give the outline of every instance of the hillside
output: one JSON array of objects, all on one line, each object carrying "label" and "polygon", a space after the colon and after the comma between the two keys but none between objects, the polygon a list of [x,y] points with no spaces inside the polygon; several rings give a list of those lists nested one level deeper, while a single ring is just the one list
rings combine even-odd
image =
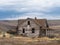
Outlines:
[{"label": "hillside", "polygon": [[60,26],[60,20],[48,20],[49,27],[50,26]]},{"label": "hillside", "polygon": [[0,31],[5,31],[14,29],[13,30],[16,28],[17,24],[17,20],[11,20],[13,21],[9,20],[11,21],[5,20],[1,21],[0,22]]},{"label": "hillside", "polygon": [[[1,19],[0,24],[0,31],[2,31],[13,30],[11,29],[15,30],[16,26],[17,26],[18,22],[17,20],[4,20],[2,21]],[[60,28],[60,20],[48,20],[48,23],[51,28],[55,27],[56,28]]]}]

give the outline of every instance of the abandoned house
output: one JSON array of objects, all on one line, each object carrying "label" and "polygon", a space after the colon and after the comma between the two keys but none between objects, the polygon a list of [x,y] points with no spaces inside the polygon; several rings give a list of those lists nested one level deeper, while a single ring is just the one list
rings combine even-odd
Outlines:
[{"label": "abandoned house", "polygon": [[26,19],[22,19],[18,20],[18,31],[17,31],[19,35],[30,37],[38,37],[43,36],[47,36],[47,32],[49,29],[49,27],[46,19],[37,19],[35,16],[35,19],[28,18]]}]

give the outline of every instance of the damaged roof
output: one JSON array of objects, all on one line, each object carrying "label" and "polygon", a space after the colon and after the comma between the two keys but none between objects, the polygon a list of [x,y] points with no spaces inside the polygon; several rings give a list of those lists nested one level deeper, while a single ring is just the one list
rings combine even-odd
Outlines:
[{"label": "damaged roof", "polygon": [[22,25],[25,21],[29,19],[34,21],[34,22],[40,26],[45,27],[49,27],[46,19],[36,19],[29,18],[25,19],[19,19],[18,21],[18,25]]}]

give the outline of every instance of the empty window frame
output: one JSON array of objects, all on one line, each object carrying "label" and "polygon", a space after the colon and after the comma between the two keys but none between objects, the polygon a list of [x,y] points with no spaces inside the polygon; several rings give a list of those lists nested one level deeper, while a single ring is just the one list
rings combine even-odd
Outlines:
[{"label": "empty window frame", "polygon": [[28,21],[28,25],[30,25],[30,21]]},{"label": "empty window frame", "polygon": [[25,29],[23,27],[23,33],[25,33]]},{"label": "empty window frame", "polygon": [[32,33],[35,33],[35,29],[33,27],[32,29]]}]

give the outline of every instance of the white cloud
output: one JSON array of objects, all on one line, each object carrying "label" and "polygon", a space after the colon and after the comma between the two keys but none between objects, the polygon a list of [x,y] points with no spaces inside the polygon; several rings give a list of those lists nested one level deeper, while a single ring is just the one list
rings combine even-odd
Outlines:
[{"label": "white cloud", "polygon": [[5,18],[8,19],[17,19],[22,18],[33,17],[31,18],[35,17],[42,18],[40,17],[50,19],[55,19],[55,18],[58,19],[60,19],[56,17],[54,18],[53,18],[52,14],[50,17],[50,15],[46,15],[40,12],[41,11],[46,11],[46,12],[50,11],[51,8],[59,6],[60,8],[60,0],[0,0],[0,9],[9,10],[15,10],[21,12],[27,12],[25,14],[18,16],[19,15],[15,16],[13,14],[12,18]]},{"label": "white cloud", "polygon": [[5,5],[13,5],[14,7],[15,9],[15,7],[18,8],[23,7],[21,8],[25,7],[23,8],[30,8],[28,7],[32,8],[34,7],[34,8],[38,7],[36,8],[43,8],[47,7],[45,8],[54,6],[59,5],[60,5],[60,0],[0,0],[0,5],[4,6]]},{"label": "white cloud", "polygon": [[31,18],[35,19],[33,18],[37,17],[37,19],[46,19],[51,20],[60,19],[60,16],[56,16],[46,15],[42,13],[25,13],[27,14],[16,16],[14,18],[14,14],[13,16],[9,18],[5,18],[5,20],[15,20],[22,19]]},{"label": "white cloud", "polygon": [[11,18],[13,17],[9,18],[2,19],[4,20],[15,20],[22,19],[31,18],[35,19],[35,17],[37,17],[37,19],[45,19],[52,20],[56,20],[60,19],[60,15],[59,17],[49,16],[51,15],[41,16],[35,15],[35,16],[33,15],[22,15],[24,16],[19,16],[15,17]]}]

